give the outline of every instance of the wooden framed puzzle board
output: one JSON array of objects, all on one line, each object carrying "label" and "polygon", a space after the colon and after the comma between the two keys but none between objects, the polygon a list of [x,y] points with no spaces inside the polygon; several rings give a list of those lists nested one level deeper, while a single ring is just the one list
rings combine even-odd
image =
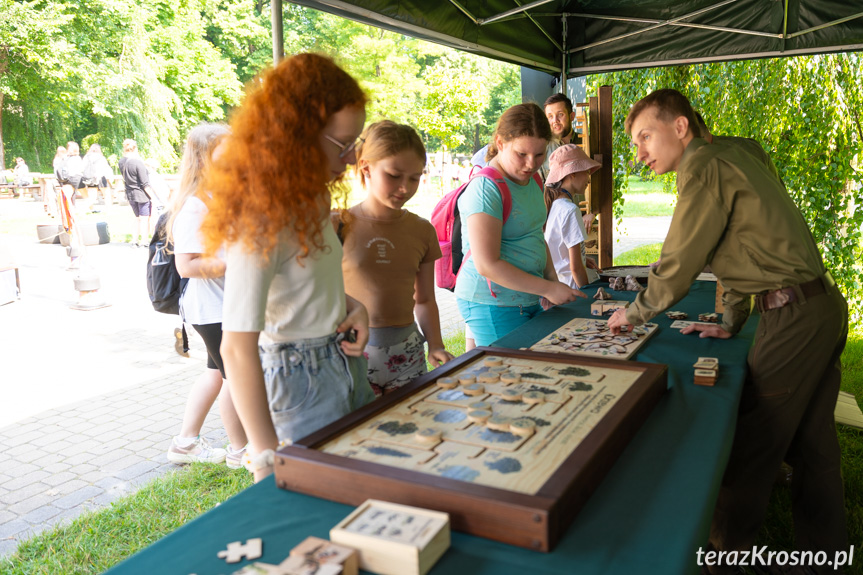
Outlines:
[{"label": "wooden framed puzzle board", "polygon": [[667,366],[496,348],[477,348],[392,394],[382,398],[277,453],[275,470],[277,486],[355,506],[370,498],[448,512],[454,529],[531,549],[550,551],[666,390]]}]

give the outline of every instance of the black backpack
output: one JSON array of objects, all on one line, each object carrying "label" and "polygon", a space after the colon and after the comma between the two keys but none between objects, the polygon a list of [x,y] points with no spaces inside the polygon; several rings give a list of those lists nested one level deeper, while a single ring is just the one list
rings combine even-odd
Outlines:
[{"label": "black backpack", "polygon": [[181,278],[176,268],[175,257],[172,251],[173,246],[167,241],[167,232],[166,227],[169,216],[167,212],[160,216],[155,227],[155,231],[149,246],[149,255],[147,265],[147,286],[148,294],[154,309],[159,312],[169,314],[180,314],[179,305],[180,298],[188,282],[187,278]]}]

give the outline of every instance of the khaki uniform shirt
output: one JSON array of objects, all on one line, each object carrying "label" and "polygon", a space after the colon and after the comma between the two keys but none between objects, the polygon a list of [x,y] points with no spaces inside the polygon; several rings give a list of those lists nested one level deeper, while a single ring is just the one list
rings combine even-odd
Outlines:
[{"label": "khaki uniform shirt", "polygon": [[721,136],[713,135],[713,144],[739,145],[740,147],[754,156],[760,161],[765,164],[774,175],[781,180],[777,170],[771,159],[759,142],[753,139],[733,136]]},{"label": "khaki uniform shirt", "polygon": [[707,263],[725,288],[723,299],[725,307],[722,328],[732,333],[738,332],[749,315],[751,295],[810,281],[824,274],[824,266],[807,224],[780,181],[765,164],[740,145],[710,144],[696,137],[686,148],[677,170],[678,200],[667,237],[663,245],[660,265],[650,271],[647,289],[639,294],[626,313],[627,322],[637,326],[651,319],[684,297],[698,275]]}]

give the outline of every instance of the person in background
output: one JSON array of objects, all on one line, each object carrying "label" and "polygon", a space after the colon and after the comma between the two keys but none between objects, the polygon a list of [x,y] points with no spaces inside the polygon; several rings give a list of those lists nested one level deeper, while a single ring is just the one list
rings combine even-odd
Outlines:
[{"label": "person in background", "polygon": [[[689,100],[677,91],[663,88],[634,103],[624,123],[637,149],[636,159],[658,174],[677,172],[678,199],[659,265],[650,271],[647,287],[626,310],[618,310],[607,321],[612,333],[619,333],[624,325],[641,325],[682,299],[707,263],[724,287],[722,325],[695,324],[681,330],[682,335],[698,332],[701,338],[731,339],[749,318],[753,296],[760,315],[739,407],[734,438],[713,516],[709,542],[711,550],[727,553],[751,549],[766,513],[774,481],[783,459],[792,465],[792,504],[797,549],[831,556],[849,548],[839,448],[833,414],[841,382],[841,357],[848,333],[848,306],[824,264],[804,219],[782,183],[766,164],[738,145],[709,144],[701,137]],[[710,573],[737,573],[739,567],[722,562],[709,568]],[[833,572],[830,565],[821,565],[816,572]]]},{"label": "person in background", "polygon": [[94,143],[89,148],[83,159],[83,183],[85,186],[98,188],[103,195],[106,204],[112,203],[112,196],[110,192],[110,179],[114,174],[108,162],[103,153],[100,145]]},{"label": "person in background", "polygon": [[426,159],[426,151],[421,139],[412,127],[384,120],[370,125],[363,134],[357,147],[357,173],[368,194],[366,199],[342,214],[344,254],[342,264],[347,294],[365,304],[370,316],[370,337],[365,352],[368,359],[368,376],[375,394],[379,396],[399,388],[427,371],[424,341],[428,341],[428,360],[435,368],[454,358],[444,347],[434,288],[434,261],[442,256],[434,227],[428,221],[402,208],[417,192]]},{"label": "person in background", "polygon": [[330,220],[332,186],[342,178],[347,165],[356,163],[355,146],[364,126],[367,97],[355,80],[328,58],[317,54],[300,54],[285,59],[258,79],[233,118],[231,134],[224,140],[223,160],[213,163],[205,187],[213,195],[203,228],[209,255],[228,244],[221,352],[233,399],[250,442],[245,464],[258,481],[272,473],[273,451],[280,443],[300,439],[373,400],[363,351],[368,341],[369,319],[365,306],[345,294],[342,272],[342,247]]},{"label": "person in background", "polygon": [[151,224],[152,203],[151,199],[155,193],[150,185],[148,171],[138,152],[137,142],[131,139],[126,139],[123,143],[124,156],[119,160],[119,168],[124,180],[126,197],[137,221],[137,235],[133,245],[145,247],[149,245],[149,239],[152,233]]},{"label": "person in background", "polygon": [[586,237],[581,211],[576,203],[582,198],[589,181],[590,174],[600,168],[601,164],[590,159],[576,144],[566,144],[554,151],[550,160],[550,172],[545,184],[545,202],[548,214],[544,235],[550,251],[558,279],[573,288],[580,288],[599,279],[593,260],[586,258],[584,244]]},{"label": "person in background", "polygon": [[66,147],[67,155],[62,161],[60,173],[63,178],[62,184],[71,187],[71,191],[67,188],[68,195],[74,205],[78,195],[77,189],[85,188],[83,170],[83,160],[80,156],[80,148],[76,142],[70,141]]},{"label": "person in background", "polygon": [[32,185],[33,181],[29,168],[22,157],[16,157],[16,166],[14,170],[14,178],[13,182],[15,186],[20,186],[22,187]]},{"label": "person in background", "polygon": [[[207,213],[206,201],[208,197],[202,186],[203,172],[213,156],[219,142],[229,131],[226,125],[202,124],[191,130],[187,136],[180,169],[180,186],[170,199],[170,216],[167,223],[168,243],[173,245],[177,270],[181,276],[190,279],[180,298],[181,315],[184,322],[190,323],[203,340],[207,350],[207,368],[192,386],[186,404],[180,434],[173,438],[167,452],[167,459],[174,463],[189,463],[193,462],[218,463],[225,461],[229,468],[239,468],[247,440],[232,400],[228,384],[224,381],[225,372],[220,350],[222,338],[222,317],[225,263],[223,254],[205,257],[200,227]],[[217,397],[221,416],[229,441],[227,449],[215,448],[199,435],[205,419]]]},{"label": "person in background", "polygon": [[153,158],[147,158],[144,163],[147,168],[151,188],[153,192],[153,196],[151,200],[159,213],[164,208],[170,195],[170,188],[164,178],[159,172],[159,162]]},{"label": "person in background", "polygon": [[542,231],[547,214],[543,199],[543,190],[533,177],[544,161],[551,130],[542,110],[536,104],[520,104],[507,109],[498,121],[489,151],[489,166],[497,170],[506,181],[512,198],[512,207],[507,221],[503,223],[503,204],[501,192],[496,182],[485,177],[473,178],[458,200],[462,229],[468,232],[462,236],[462,251],[471,255],[463,261],[457,280],[455,292],[462,317],[469,326],[477,345],[487,345],[520,326],[542,311],[539,297],[544,297],[552,304],[565,303],[586,295],[558,281]]}]

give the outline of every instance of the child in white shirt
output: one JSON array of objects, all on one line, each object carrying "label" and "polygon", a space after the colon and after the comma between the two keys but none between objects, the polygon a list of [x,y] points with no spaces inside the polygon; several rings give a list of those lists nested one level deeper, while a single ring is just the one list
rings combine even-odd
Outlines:
[{"label": "child in white shirt", "polygon": [[574,201],[574,197],[583,195],[589,182],[589,176],[602,165],[590,159],[578,145],[567,144],[554,151],[550,159],[550,172],[545,184],[545,202],[548,213],[544,234],[559,281],[578,289],[599,279],[593,260],[586,258],[584,244],[586,237],[581,211]]}]

